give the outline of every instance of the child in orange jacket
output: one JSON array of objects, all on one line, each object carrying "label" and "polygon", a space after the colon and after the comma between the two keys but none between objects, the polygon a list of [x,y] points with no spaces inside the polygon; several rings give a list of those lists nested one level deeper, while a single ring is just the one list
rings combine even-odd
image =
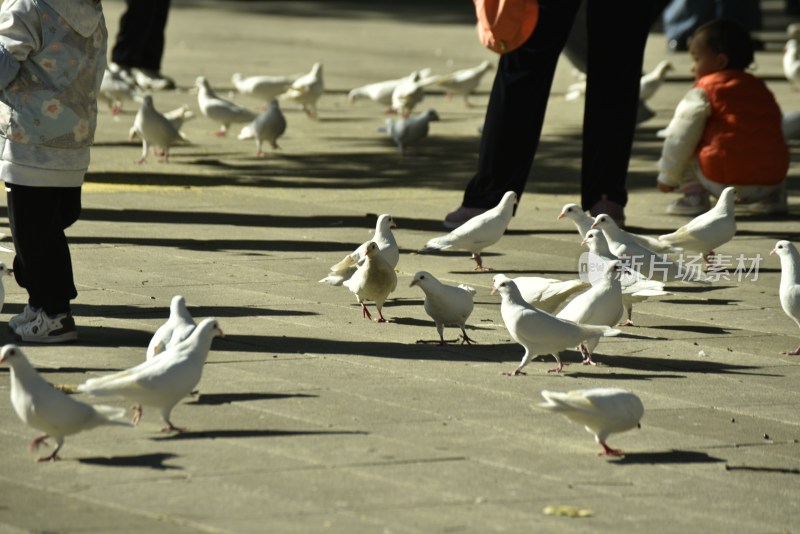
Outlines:
[{"label": "child in orange jacket", "polygon": [[693,61],[692,68],[696,83],[680,103],[666,131],[667,135],[659,162],[658,189],[667,193],[678,188],[685,195],[666,207],[669,214],[696,215],[709,209],[709,194],[717,197],[725,187],[734,186],[737,192],[737,211],[755,214],[785,213],[787,209],[785,179],[789,164],[789,153],[781,128],[781,111],[773,95],[763,81],[744,71],[754,60],[753,45],[748,31],[731,20],[715,20],[698,28],[690,44],[690,53]]}]

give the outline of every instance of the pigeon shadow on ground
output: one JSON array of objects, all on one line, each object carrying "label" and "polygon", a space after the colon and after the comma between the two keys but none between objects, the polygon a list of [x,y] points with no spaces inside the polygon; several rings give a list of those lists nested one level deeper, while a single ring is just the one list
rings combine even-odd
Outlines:
[{"label": "pigeon shadow on ground", "polygon": [[[123,305],[72,304],[73,314],[77,317],[115,317],[168,320],[169,308],[168,302],[155,307],[146,307]],[[317,315],[317,312],[257,307],[237,306],[187,306],[191,316],[196,318],[203,317],[230,318],[242,317],[277,316],[306,316]],[[8,306],[11,313],[20,313],[23,307],[22,303]]]},{"label": "pigeon shadow on ground", "polygon": [[624,457],[619,458],[609,462],[612,465],[658,464],[666,465],[671,464],[691,464],[714,463],[724,462],[725,460],[711,456],[705,452],[678,450],[673,449],[669,451],[632,453],[626,452]]},{"label": "pigeon shadow on ground", "polygon": [[739,471],[759,473],[778,474],[783,474],[800,475],[800,469],[796,468],[765,467],[741,465],[742,466],[732,466],[726,464],[725,469],[727,471]]},{"label": "pigeon shadow on ground", "polygon": [[[427,328],[435,329],[435,323],[431,320],[418,319],[406,317],[400,317],[396,318],[390,318],[390,322],[403,325],[410,326],[429,327]],[[495,328],[481,327],[468,324],[464,328],[469,331],[495,331]],[[444,330],[446,335],[450,331],[455,333],[460,332],[460,328],[453,326],[446,326]]]},{"label": "pigeon shadow on ground", "polygon": [[721,290],[731,289],[734,286],[714,285],[688,285],[684,284],[678,285],[672,285],[665,286],[665,290],[674,293],[704,293]]},{"label": "pigeon shadow on ground", "polygon": [[[648,374],[644,373],[637,374],[631,373],[625,373],[609,372],[607,373],[569,372],[568,367],[562,375],[568,378],[579,378],[609,380],[626,380],[649,381],[657,379],[683,379],[687,378],[685,375],[661,373],[652,373]],[[601,368],[606,369],[610,367],[603,362],[600,358],[597,363]]]},{"label": "pigeon shadow on ground", "polygon": [[171,453],[154,453],[141,455],[127,456],[95,457],[79,458],[78,462],[83,464],[106,467],[124,467],[147,468],[157,470],[182,470],[183,468],[179,466],[165,465],[165,462],[179,456]]},{"label": "pigeon shadow on ground", "polygon": [[151,441],[173,441],[203,439],[229,439],[252,438],[287,437],[304,436],[367,435],[370,433],[363,431],[314,431],[292,430],[250,429],[222,429],[218,430],[187,431],[165,436],[151,437]]},{"label": "pigeon shadow on ground", "polygon": [[727,328],[704,325],[650,325],[649,328],[665,330],[687,332],[703,334],[711,334],[715,335],[728,334],[735,331],[739,331],[742,329],[734,328]]},{"label": "pigeon shadow on ground", "polygon": [[[328,354],[375,357],[400,359],[478,362],[500,362],[517,361],[522,355],[522,349],[517,343],[482,345],[479,339],[476,345],[451,345],[438,347],[434,350],[428,346],[395,342],[366,341],[348,341],[310,338],[297,336],[293,337],[246,335],[226,335],[226,337],[216,341],[212,350],[229,350],[239,352],[261,352],[267,351],[271,354],[294,354],[303,355]],[[392,326],[384,324],[372,326],[379,329]]]},{"label": "pigeon shadow on ground", "polygon": [[746,375],[753,375],[765,377],[781,377],[784,375],[756,372],[762,367],[754,366],[733,364],[719,361],[695,360],[672,358],[650,358],[638,356],[596,354],[592,356],[607,367],[641,371],[660,371],[686,373],[721,374]]},{"label": "pigeon shadow on ground", "polygon": [[215,393],[209,394],[203,393],[195,400],[185,404],[192,405],[219,405],[230,404],[238,402],[244,402],[264,400],[270,400],[292,398],[317,398],[317,395],[294,393],[254,393]]},{"label": "pigeon shadow on ground", "polygon": [[[79,324],[78,328],[79,334],[78,340],[69,343],[73,346],[84,346],[107,347],[115,348],[122,347],[141,347],[143,352],[148,345],[153,333],[137,330],[103,326],[85,326]],[[14,340],[12,334],[0,332],[0,341],[8,343],[15,343],[22,347],[39,345]]]},{"label": "pigeon shadow on ground", "polygon": [[153,247],[160,247],[199,252],[246,251],[257,252],[264,256],[269,256],[271,252],[333,252],[352,251],[359,244],[355,244],[350,248],[342,248],[343,244],[339,242],[290,240],[228,239],[194,239],[127,237],[111,236],[97,236],[93,237],[78,236],[69,238],[72,245],[121,245]]},{"label": "pigeon shadow on ground", "polygon": [[744,301],[738,299],[705,299],[701,300],[689,299],[674,299],[660,298],[657,302],[684,305],[727,305],[739,303]]}]

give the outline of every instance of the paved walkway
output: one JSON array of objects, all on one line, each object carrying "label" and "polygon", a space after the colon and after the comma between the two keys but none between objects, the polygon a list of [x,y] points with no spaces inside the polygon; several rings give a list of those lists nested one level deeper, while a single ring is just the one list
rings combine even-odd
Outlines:
[{"label": "paved walkway", "polygon": [[[580,367],[575,351],[562,353],[569,365],[559,377],[548,373],[549,357],[532,362],[527,377],[507,378],[523,353],[504,328],[489,273],[475,273],[467,254],[413,255],[429,238],[442,233],[441,217],[460,202],[461,190],[474,168],[489,83],[486,79],[472,109],[432,92],[421,105],[440,112],[428,141],[403,159],[377,130],[386,117],[371,103],[347,104],[347,89],[426,67],[440,73],[495,58],[477,45],[469,17],[447,6],[382,14],[366,3],[314,2],[183,2],[173,5],[164,70],[178,80],[181,90],[155,96],[161,111],[196,102],[188,88],[203,74],[225,95],[233,72],[283,74],[307,71],[315,60],[324,63],[327,90],[316,122],[287,107],[289,127],[280,152],[257,160],[254,143],[212,136],[217,125],[200,116],[184,126],[193,146],[176,148],[170,163],[133,164],[142,149],[126,140],[136,107],[129,102],[120,121],[103,109],[80,221],[69,231],[80,294],[74,305],[81,342],[63,347],[24,346],[24,351],[49,381],[71,384],[140,363],[152,332],[164,321],[171,296],[184,294],[194,318],[217,317],[227,337],[214,341],[198,395],[176,406],[173,421],[192,430],[183,435],[161,435],[157,416],[146,409],[140,427],[97,430],[67,438],[59,464],[37,464],[26,447],[36,433],[17,420],[8,400],[8,373],[0,371],[0,495],[0,532],[476,532],[795,532],[800,530],[799,359],[778,354],[797,345],[800,334],[778,303],[779,261],[768,253],[779,238],[800,243],[800,169],[795,148],[790,179],[791,217],[769,219],[741,218],[736,238],[719,251],[732,257],[763,258],[757,275],[707,286],[670,285],[671,295],[635,306],[636,327],[598,345],[598,367]],[[573,225],[555,218],[563,204],[578,200],[581,104],[562,99],[572,75],[566,63],[559,68],[535,174],[506,236],[485,254],[485,263],[503,274],[573,278],[581,248]],[[365,322],[350,291],[316,283],[331,265],[370,236],[379,213],[392,213],[401,250],[398,288],[384,310],[390,324]],[[611,444],[628,452],[624,460],[599,458],[591,435],[563,418],[534,408],[542,389],[564,390],[615,385],[637,392],[647,409],[640,430],[610,437]],[[661,146],[654,133],[666,125],[677,102],[690,85],[688,56],[671,56],[677,69],[650,104],[658,115],[639,128],[631,168],[628,219],[635,231],[656,235],[674,229],[686,219],[663,214],[671,196],[656,193],[654,165]],[[422,309],[422,292],[407,285],[417,270],[427,270],[446,282],[468,283],[478,290],[469,332],[478,345],[437,347],[435,328]],[[800,97],[781,77],[779,20],[773,9],[767,51],[758,54],[759,69],[785,110],[800,109]],[[24,293],[7,281],[3,321],[23,308]],[[647,51],[646,69],[664,57],[664,36],[654,32]],[[590,510],[590,517],[573,518],[543,513],[548,505]],[[105,0],[108,25],[112,36],[124,3]],[[255,109],[259,102],[236,97]]]}]

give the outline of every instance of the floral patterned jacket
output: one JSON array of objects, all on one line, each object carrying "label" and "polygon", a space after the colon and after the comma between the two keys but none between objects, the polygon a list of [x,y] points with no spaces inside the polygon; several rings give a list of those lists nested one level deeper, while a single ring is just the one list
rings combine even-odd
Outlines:
[{"label": "floral patterned jacket", "polygon": [[[65,176],[65,183],[58,186],[80,186],[89,164],[89,148],[93,142],[97,119],[97,97],[106,61],[107,31],[100,2],[95,0],[5,0],[0,8],[0,171],[4,180],[23,185],[52,185],[52,176]],[[48,178],[45,183],[37,183],[37,171]],[[8,172],[16,166],[24,167],[23,172]]]}]

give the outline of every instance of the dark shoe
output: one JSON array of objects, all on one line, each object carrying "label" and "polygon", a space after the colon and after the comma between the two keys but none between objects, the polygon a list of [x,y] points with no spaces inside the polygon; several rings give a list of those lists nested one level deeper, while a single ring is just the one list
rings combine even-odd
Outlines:
[{"label": "dark shoe", "polygon": [[461,207],[447,214],[444,220],[444,227],[448,229],[454,229],[460,226],[472,218],[487,211],[487,208],[470,208],[462,205]]},{"label": "dark shoe", "polygon": [[156,71],[146,69],[132,68],[131,72],[138,86],[145,91],[150,90],[171,90],[176,88],[175,82],[171,78],[167,77]]},{"label": "dark shoe", "polygon": [[600,201],[596,202],[589,210],[590,214],[594,217],[601,214],[607,214],[615,221],[620,228],[624,228],[625,222],[624,207],[616,202],[608,200],[604,194]]}]

